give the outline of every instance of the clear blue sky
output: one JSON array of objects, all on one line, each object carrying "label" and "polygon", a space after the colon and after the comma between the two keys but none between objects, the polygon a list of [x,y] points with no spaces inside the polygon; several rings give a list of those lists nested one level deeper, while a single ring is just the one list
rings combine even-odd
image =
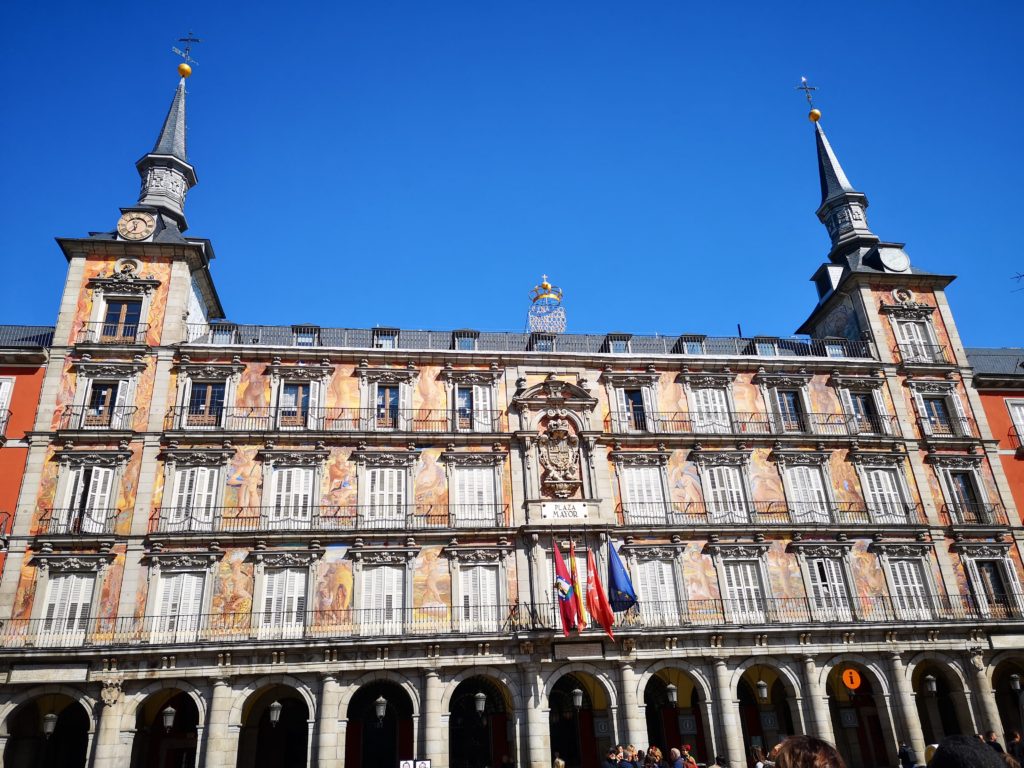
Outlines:
[{"label": "clear blue sky", "polygon": [[570,330],[732,334],[740,321],[745,333],[790,334],[815,304],[809,277],[826,256],[829,238],[813,214],[819,201],[812,132],[796,82],[803,73],[818,85],[824,126],[853,184],[870,196],[870,225],[883,238],[903,242],[917,267],[960,276],[949,293],[966,344],[1021,345],[1024,295],[1010,277],[1024,269],[1020,248],[1024,47],[1024,4],[1014,2],[700,3],[669,0],[316,2],[284,3],[5,3],[0,15],[5,33],[5,99],[0,122],[3,300],[0,323],[53,323],[66,264],[52,238],[114,228],[119,206],[134,204],[139,186],[133,163],[151,147],[174,91],[176,60],[168,48],[191,26],[204,41],[189,88],[189,152],[201,182],[188,197],[190,234],[212,238],[218,256],[212,270],[229,318],[242,322],[521,330],[529,291],[543,271],[566,290]]}]

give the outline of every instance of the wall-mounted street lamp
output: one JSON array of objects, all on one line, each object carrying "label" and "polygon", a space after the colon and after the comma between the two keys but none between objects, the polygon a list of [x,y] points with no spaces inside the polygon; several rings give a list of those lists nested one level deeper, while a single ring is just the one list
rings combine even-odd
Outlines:
[{"label": "wall-mounted street lamp", "polygon": [[58,718],[57,714],[51,712],[43,716],[42,730],[45,738],[49,739],[54,732],[56,727]]},{"label": "wall-mounted street lamp", "polygon": [[757,693],[758,697],[761,702],[768,702],[768,684],[764,680],[760,679],[756,683]]},{"label": "wall-mounted street lamp", "polygon": [[666,688],[667,696],[669,702],[673,707],[676,706],[678,699],[678,691],[677,687],[673,684],[669,683]]},{"label": "wall-mounted street lamp", "polygon": [[276,700],[269,705],[269,717],[271,726],[276,728],[280,720],[283,707],[280,701]]},{"label": "wall-mounted street lamp", "polygon": [[1021,675],[1016,673],[1010,675],[1010,686],[1013,691],[1020,694],[1021,688]]},{"label": "wall-mounted street lamp", "polygon": [[162,711],[162,721],[166,732],[168,733],[172,730],[176,713],[176,711],[173,707],[169,706]]},{"label": "wall-mounted street lamp", "polygon": [[583,700],[583,691],[579,688],[574,688],[571,693],[573,706],[576,710],[580,710],[582,706]]},{"label": "wall-mounted street lamp", "polygon": [[383,720],[385,716],[388,702],[386,698],[381,695],[374,701],[375,708],[375,712],[378,722],[378,726],[382,726]]},{"label": "wall-mounted street lamp", "polygon": [[485,711],[487,702],[487,698],[486,694],[482,692],[479,692],[474,695],[474,707],[477,714],[482,717]]},{"label": "wall-mounted street lamp", "polygon": [[924,676],[923,680],[924,686],[924,691],[929,695],[935,695],[937,691],[937,678],[933,675],[929,674]]}]

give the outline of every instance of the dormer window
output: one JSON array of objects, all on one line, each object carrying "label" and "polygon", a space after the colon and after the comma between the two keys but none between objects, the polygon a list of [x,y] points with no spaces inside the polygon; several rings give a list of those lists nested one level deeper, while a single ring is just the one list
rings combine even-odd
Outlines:
[{"label": "dormer window", "polygon": [[476,351],[479,332],[470,330],[453,331],[452,348],[459,351]]},{"label": "dormer window", "polygon": [[630,340],[631,336],[628,334],[608,334],[606,338],[603,351],[614,354],[627,354],[631,352]]},{"label": "dormer window", "polygon": [[531,333],[529,343],[527,346],[527,352],[555,352],[555,334],[551,333]]},{"label": "dormer window", "polygon": [[390,328],[378,328],[373,330],[373,347],[379,349],[397,349],[399,342],[399,330]]},{"label": "dormer window", "polygon": [[680,336],[673,351],[689,355],[702,355],[706,353],[705,342],[706,337],[698,335],[686,335]]},{"label": "dormer window", "polygon": [[777,340],[769,338],[761,338],[754,341],[757,356],[778,356],[779,353]]},{"label": "dormer window", "polygon": [[318,346],[320,343],[320,328],[316,326],[301,325],[303,326],[292,326],[293,338],[293,346],[307,347]]}]

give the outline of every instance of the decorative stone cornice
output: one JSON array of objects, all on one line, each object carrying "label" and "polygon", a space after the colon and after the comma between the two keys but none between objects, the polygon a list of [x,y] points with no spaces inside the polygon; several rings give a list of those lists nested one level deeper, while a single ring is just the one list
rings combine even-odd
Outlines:
[{"label": "decorative stone cornice", "polygon": [[183,355],[176,367],[178,374],[194,380],[226,380],[232,376],[240,375],[244,370],[240,357],[235,356],[230,363],[214,362],[192,362],[190,357]]},{"label": "decorative stone cornice", "polygon": [[163,551],[146,553],[145,558],[151,566],[158,567],[161,571],[172,570],[203,570],[212,568],[220,562],[224,555],[223,551],[210,550],[199,552],[167,552]]},{"label": "decorative stone cornice", "polygon": [[800,388],[806,386],[812,378],[812,374],[803,369],[795,372],[775,371],[769,372],[764,367],[760,367],[753,378],[755,384],[763,385],[769,387],[789,387]]},{"label": "decorative stone cornice", "polygon": [[137,356],[130,362],[93,361],[89,355],[83,355],[81,359],[73,361],[71,367],[80,376],[91,378],[118,379],[130,379],[146,369],[147,364],[141,357]]},{"label": "decorative stone cornice", "polygon": [[31,562],[42,570],[58,573],[79,572],[98,572],[115,560],[115,553],[85,554],[78,555],[58,554],[47,552],[41,552],[34,555]]},{"label": "decorative stone cornice", "polygon": [[443,548],[442,553],[451,560],[467,565],[482,564],[492,564],[502,562],[512,551],[512,546],[507,544],[489,545],[467,545],[463,546],[452,544]]},{"label": "decorative stone cornice", "polygon": [[927,557],[934,548],[933,542],[895,542],[891,543],[881,542],[874,542],[869,545],[869,550],[878,554],[888,557],[921,558]]},{"label": "decorative stone cornice", "polygon": [[978,559],[1002,559],[1008,556],[1008,553],[1011,546],[1011,542],[974,542],[958,541],[953,544],[951,548],[966,557]]},{"label": "decorative stone cornice", "polygon": [[957,386],[955,381],[946,380],[924,379],[906,379],[906,385],[913,391],[919,393],[938,393],[947,394],[955,391]]},{"label": "decorative stone cornice", "polygon": [[824,466],[828,464],[831,454],[829,451],[809,451],[773,449],[769,457],[782,467],[799,466]]},{"label": "decorative stone cornice", "polygon": [[980,467],[984,459],[983,455],[979,454],[946,454],[930,453],[925,456],[927,462],[936,466],[944,468],[959,469],[967,469]]},{"label": "decorative stone cornice", "polygon": [[318,466],[323,464],[329,456],[329,451],[325,449],[303,450],[264,448],[257,453],[257,458],[275,466]]},{"label": "decorative stone cornice", "polygon": [[769,545],[765,543],[731,543],[727,544],[714,542],[710,542],[705,545],[704,551],[716,558],[729,559],[761,559],[769,549]]},{"label": "decorative stone cornice", "polygon": [[600,375],[600,382],[619,387],[641,387],[654,385],[660,378],[660,374],[650,365],[644,372],[632,371],[615,371],[607,366]]},{"label": "decorative stone cornice", "polygon": [[507,457],[507,453],[495,451],[481,451],[471,452],[467,451],[459,452],[448,450],[441,454],[441,460],[453,466],[466,467],[490,467],[502,465]]},{"label": "decorative stone cornice", "polygon": [[666,466],[671,454],[667,451],[624,451],[616,450],[609,453],[609,459],[614,462],[622,466]]},{"label": "decorative stone cornice", "polygon": [[634,557],[639,560],[670,560],[674,559],[683,553],[688,545],[684,542],[668,544],[658,545],[634,544],[624,544],[620,549],[625,552],[628,556]]},{"label": "decorative stone cornice", "polygon": [[493,385],[504,376],[504,369],[498,367],[496,363],[491,365],[490,369],[455,369],[451,363],[447,363],[441,373],[441,377],[449,386],[453,384]]},{"label": "decorative stone cornice", "polygon": [[186,467],[213,467],[226,465],[236,453],[236,449],[232,447],[227,447],[219,449],[181,449],[174,447],[165,448],[160,456],[166,463]]},{"label": "decorative stone cornice", "polygon": [[309,567],[323,556],[324,550],[318,550],[310,549],[308,550],[274,551],[258,550],[250,554],[252,559],[258,567],[280,568],[295,567]]},{"label": "decorative stone cornice", "polygon": [[283,364],[280,358],[275,357],[266,369],[266,373],[278,380],[294,382],[326,381],[333,373],[335,369],[326,358],[318,364]]},{"label": "decorative stone cornice", "polygon": [[347,557],[365,565],[379,565],[383,564],[402,565],[415,558],[418,553],[418,549],[413,547],[375,548],[352,547],[347,551]]},{"label": "decorative stone cornice", "polygon": [[900,467],[904,466],[907,456],[903,453],[891,452],[881,452],[863,451],[854,449],[849,452],[848,459],[851,463],[868,467]]},{"label": "decorative stone cornice", "polygon": [[375,383],[394,384],[405,383],[410,384],[416,380],[420,373],[411,360],[405,368],[383,368],[369,367],[367,360],[361,360],[355,371],[362,383]]},{"label": "decorative stone cornice", "polygon": [[370,467],[385,467],[408,468],[415,465],[420,455],[418,451],[373,451],[362,449],[358,449],[351,454],[351,459],[358,464]]},{"label": "decorative stone cornice", "polygon": [[935,307],[910,300],[895,304],[880,303],[879,309],[881,313],[885,314],[898,319],[913,320],[920,320],[929,318],[935,311]]},{"label": "decorative stone cornice", "polygon": [[876,376],[868,376],[842,375],[837,372],[833,372],[829,380],[830,385],[837,388],[860,392],[876,390],[882,388],[886,379]]},{"label": "decorative stone cornice", "polygon": [[91,278],[87,284],[88,288],[95,292],[104,294],[145,295],[150,293],[162,283],[151,275],[143,277],[136,274],[134,263],[126,262],[117,270],[106,276],[98,276]]},{"label": "decorative stone cornice", "polygon": [[54,455],[55,459],[61,464],[72,467],[87,466],[116,467],[127,463],[131,455],[130,450],[59,450]]},{"label": "decorative stone cornice", "polygon": [[579,385],[557,379],[551,373],[544,381],[516,393],[511,402],[511,406],[525,412],[532,410],[552,410],[591,411],[597,406],[597,400],[589,390]]},{"label": "decorative stone cornice", "polygon": [[794,553],[803,558],[846,558],[852,550],[853,542],[794,541],[787,546],[787,550]]},{"label": "decorative stone cornice", "polygon": [[722,450],[708,451],[695,448],[689,453],[689,459],[703,467],[726,466],[735,466],[739,467],[749,465],[752,451],[748,450]]},{"label": "decorative stone cornice", "polygon": [[683,384],[687,389],[700,388],[728,388],[734,381],[737,375],[727,369],[723,372],[690,371],[687,367],[676,376],[676,381]]}]

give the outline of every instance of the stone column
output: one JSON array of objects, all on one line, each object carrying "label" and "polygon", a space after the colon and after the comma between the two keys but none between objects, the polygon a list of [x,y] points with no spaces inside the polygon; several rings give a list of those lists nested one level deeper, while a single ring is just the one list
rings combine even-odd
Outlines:
[{"label": "stone column", "polygon": [[329,674],[324,674],[321,679],[320,705],[317,734],[317,765],[323,768],[336,765],[343,756],[338,754],[338,710],[340,702],[340,688],[336,676]]},{"label": "stone column", "polygon": [[424,674],[425,678],[424,696],[423,729],[423,757],[431,760],[433,768],[447,768],[449,762],[448,739],[442,727],[442,720],[441,703],[443,687],[439,674],[436,669],[427,669]]},{"label": "stone column", "polygon": [[627,662],[622,664],[620,668],[622,703],[620,709],[622,713],[622,738],[625,743],[634,745],[639,748],[648,743],[645,719],[640,709],[636,693],[636,677],[632,663]]},{"label": "stone column", "polygon": [[[101,706],[99,724],[94,742],[92,768],[119,768],[130,763],[132,744],[131,733],[125,734],[126,739],[122,738],[121,726],[124,701],[119,683],[104,683],[101,695]],[[135,725],[133,721],[131,725],[133,730]]]},{"label": "stone column", "polygon": [[719,658],[714,661],[717,689],[716,696],[719,703],[719,722],[730,764],[738,766],[746,765],[745,749],[739,715],[736,691],[732,689],[728,665],[725,659]]},{"label": "stone column", "polygon": [[812,734],[831,743],[835,744],[835,736],[833,730],[827,692],[819,680],[819,670],[812,655],[803,658],[807,698],[810,702],[809,723]]},{"label": "stone column", "polygon": [[998,734],[1002,733],[1001,719],[992,687],[987,675],[983,656],[979,651],[971,654],[971,664],[974,671],[976,695],[981,704],[981,712],[976,715],[983,731],[995,730]]},{"label": "stone column", "polygon": [[519,765],[531,768],[549,768],[552,762],[549,725],[546,715],[546,703],[543,696],[543,680],[540,674],[540,665],[534,662],[522,665],[522,689],[526,695],[527,735],[529,746],[529,754],[520,756]]},{"label": "stone column", "polygon": [[902,727],[902,733],[897,735],[898,739],[907,739],[915,752],[918,760],[923,760],[925,752],[925,744],[922,730],[916,709],[916,699],[906,675],[900,654],[894,652],[890,658],[891,675],[896,696],[894,702],[899,715],[899,722]]},{"label": "stone column", "polygon": [[213,682],[213,691],[208,722],[206,743],[204,747],[205,765],[209,768],[232,768],[236,765],[239,736],[239,731],[237,727],[232,728],[229,723],[229,718],[233,691],[229,681],[223,678],[215,678]]}]

